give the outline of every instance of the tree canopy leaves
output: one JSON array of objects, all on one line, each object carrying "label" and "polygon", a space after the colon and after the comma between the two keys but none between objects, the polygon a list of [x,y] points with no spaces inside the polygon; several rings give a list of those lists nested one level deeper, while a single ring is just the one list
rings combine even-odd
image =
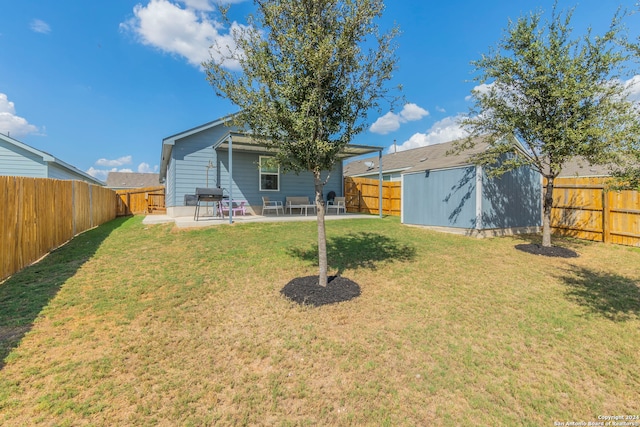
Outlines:
[{"label": "tree canopy leaves", "polygon": [[[235,122],[266,144],[278,149],[277,159],[283,170],[300,171],[330,170],[336,161],[338,153],[359,133],[366,129],[366,113],[388,94],[390,88],[384,84],[391,78],[396,62],[393,41],[398,32],[397,27],[381,35],[375,20],[381,16],[384,6],[382,0],[255,0],[258,14],[250,17],[248,27],[237,27],[233,37],[240,51],[226,55],[228,60],[238,60],[242,72],[228,71],[224,62],[210,61],[204,64],[208,79],[218,95],[229,99],[241,109]],[[218,47],[222,54],[226,49]]]},{"label": "tree canopy leaves", "polygon": [[[572,37],[571,21],[574,11],[558,12],[556,2],[549,21],[542,21],[542,11],[525,16],[509,24],[503,39],[487,54],[472,63],[478,73],[477,81],[481,84],[472,92],[474,104],[469,116],[461,123],[470,131],[471,137],[459,145],[460,150],[467,148],[476,136],[485,135],[492,147],[475,158],[476,162],[487,167],[497,174],[527,164],[541,173],[547,180],[544,197],[543,246],[550,246],[550,219],[552,204],[553,181],[561,172],[565,164],[575,158],[581,158],[592,164],[605,164],[625,168],[624,163],[635,157],[640,149],[640,108],[628,98],[629,90],[623,78],[633,72],[633,52],[625,39],[623,20],[628,14],[619,11],[613,18],[608,30],[602,35],[594,35],[590,27],[584,36]],[[514,135],[523,146],[528,155],[507,157],[503,155],[515,151],[506,135]]]},{"label": "tree canopy leaves", "polygon": [[638,149],[640,138],[640,109],[628,97],[628,88],[624,82],[624,72],[630,73],[631,52],[624,47],[622,18],[627,15],[619,13],[613,19],[607,32],[600,36],[594,35],[590,28],[583,37],[572,38],[571,21],[574,9],[562,14],[554,7],[550,21],[542,21],[542,12],[538,12],[509,23],[504,39],[486,55],[472,63],[479,73],[477,80],[484,84],[473,91],[474,107],[463,123],[474,135],[487,134],[494,143],[494,153],[509,150],[498,143],[504,135],[514,134],[532,156],[528,159],[521,156],[521,162],[530,164],[547,178],[554,178],[561,172],[564,164],[577,156],[593,164],[618,164],[620,154]]}]

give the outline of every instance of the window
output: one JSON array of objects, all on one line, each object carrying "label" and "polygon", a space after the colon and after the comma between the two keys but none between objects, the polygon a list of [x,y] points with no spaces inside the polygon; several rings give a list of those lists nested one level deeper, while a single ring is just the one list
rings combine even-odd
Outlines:
[{"label": "window", "polygon": [[274,159],[271,157],[260,156],[259,160],[260,166],[259,170],[260,180],[260,191],[279,191],[279,165],[275,164]]}]

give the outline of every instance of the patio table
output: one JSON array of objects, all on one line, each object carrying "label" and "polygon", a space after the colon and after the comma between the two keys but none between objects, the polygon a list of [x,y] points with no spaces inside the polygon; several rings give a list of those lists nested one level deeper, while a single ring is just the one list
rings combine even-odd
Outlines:
[{"label": "patio table", "polygon": [[289,213],[292,214],[292,210],[295,209],[300,209],[300,215],[302,215],[303,209],[306,217],[308,214],[308,209],[313,209],[315,214],[316,212],[316,205],[314,204],[290,204],[286,206],[289,208]]}]

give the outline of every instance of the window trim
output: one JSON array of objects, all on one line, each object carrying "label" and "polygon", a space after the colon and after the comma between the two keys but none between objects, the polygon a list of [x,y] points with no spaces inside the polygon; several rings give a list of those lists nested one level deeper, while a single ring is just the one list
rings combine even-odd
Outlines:
[{"label": "window trim", "polygon": [[[263,159],[267,159],[274,158],[271,156],[259,156],[259,175],[258,177],[259,191],[264,192],[280,192],[280,169],[279,164],[277,168],[277,172],[262,172],[262,163]],[[277,189],[264,189],[262,186],[262,175],[276,175],[277,179]]]}]

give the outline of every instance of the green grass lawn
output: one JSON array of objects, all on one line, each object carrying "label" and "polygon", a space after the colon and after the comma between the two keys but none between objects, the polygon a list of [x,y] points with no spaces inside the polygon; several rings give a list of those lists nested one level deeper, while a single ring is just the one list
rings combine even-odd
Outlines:
[{"label": "green grass lawn", "polygon": [[332,221],[327,224],[330,270],[359,283],[362,295],[350,301],[315,308],[293,304],[279,293],[292,278],[316,274],[316,224],[304,222],[224,225],[205,229],[178,231],[167,225],[144,226],[137,217],[117,220],[86,233],[0,285],[0,369],[0,425],[118,426],[291,425],[512,425],[553,426],[555,421],[597,421],[599,415],[640,415],[640,249],[571,240],[554,241],[580,253],[580,258],[562,259],[533,256],[513,248],[536,237],[497,238],[481,240],[401,226],[396,218]]}]

